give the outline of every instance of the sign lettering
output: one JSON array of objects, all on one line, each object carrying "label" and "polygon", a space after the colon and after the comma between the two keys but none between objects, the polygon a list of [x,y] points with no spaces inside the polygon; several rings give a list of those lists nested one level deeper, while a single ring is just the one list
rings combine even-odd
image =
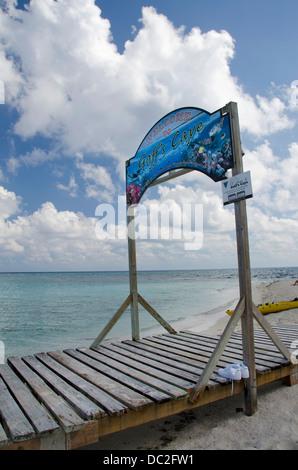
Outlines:
[{"label": "sign lettering", "polygon": [[195,169],[206,174],[216,182],[226,178],[225,174],[228,169],[233,167],[229,114],[222,115],[221,109],[211,114],[199,108],[182,108],[166,115],[150,130],[141,143],[134,157],[127,161],[126,170],[127,205],[138,203],[148,186],[157,178],[164,173],[172,169],[183,168]]}]

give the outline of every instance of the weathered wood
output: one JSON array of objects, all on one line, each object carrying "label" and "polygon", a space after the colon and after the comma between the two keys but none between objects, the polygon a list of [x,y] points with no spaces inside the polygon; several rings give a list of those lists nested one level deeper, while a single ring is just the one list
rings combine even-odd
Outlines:
[{"label": "weathered wood", "polygon": [[[243,355],[243,363],[249,367],[249,377],[246,381],[245,396],[245,414],[252,415],[257,411],[257,398],[256,377],[254,349],[252,299],[250,261],[249,251],[248,230],[246,207],[246,200],[242,200],[234,203],[235,218],[236,226],[237,250],[238,262],[239,282],[240,298],[245,298],[245,302],[244,311],[241,319],[242,329]],[[237,103],[231,102],[226,105],[226,110],[229,114],[231,134],[232,148],[234,160],[234,166],[232,170],[233,176],[243,173],[242,153]]]},{"label": "weathered wood", "polygon": [[138,300],[141,305],[164,327],[169,333],[173,334],[177,333],[176,332],[158,313],[139,293],[138,295]]},{"label": "weathered wood", "polygon": [[194,389],[189,398],[190,402],[193,403],[197,400],[204,391],[209,380],[214,370],[218,363],[224,349],[229,340],[230,337],[235,328],[235,327],[242,315],[244,310],[245,298],[242,297],[238,303],[234,312],[228,323],[225,328],[223,333],[210,358],[207,365]]},{"label": "weathered wood", "polygon": [[127,407],[104,391],[95,386],[85,379],[62,365],[47,354],[44,353],[36,355],[38,358],[42,362],[59,376],[63,378],[68,383],[102,408],[110,415],[120,415],[127,411]]},{"label": "weathered wood", "polygon": [[[138,342],[128,341],[123,341],[121,346],[129,347],[138,355],[149,354],[162,363],[163,367],[165,367],[170,364],[176,367],[177,373],[182,374],[184,373],[191,374],[196,383],[205,365],[200,363],[197,359],[193,359],[187,355],[182,355],[181,352],[175,350],[171,351],[167,348],[157,348],[143,340]],[[217,375],[213,374],[208,385],[214,385],[218,383],[226,383],[228,380]]]},{"label": "weathered wood", "polygon": [[34,372],[19,358],[15,357],[11,357],[7,359],[9,364],[27,384],[40,402],[42,402],[59,423],[66,433],[84,426],[84,421],[68,404],[63,398],[56,393]]},{"label": "weathered wood", "polygon": [[139,333],[139,321],[138,302],[137,279],[136,253],[135,232],[134,206],[127,206],[127,217],[128,239],[128,247],[129,269],[130,294],[131,296],[131,316],[132,340],[138,340],[140,336]]},{"label": "weathered wood", "polygon": [[[31,356],[9,359],[8,364],[0,368],[2,375],[0,379],[0,413],[2,428],[0,425],[0,448],[5,449],[70,449],[95,442],[101,436],[154,420],[165,417],[231,396],[231,382],[218,375],[217,368],[234,361],[235,357],[242,354],[241,334],[234,333],[227,345],[199,401],[192,403],[189,399],[192,389],[185,391],[182,387],[195,386],[202,374],[221,338],[190,332],[181,332],[174,335],[168,334],[146,338],[140,341],[125,341],[106,344],[96,349],[81,348],[77,350],[55,351],[51,353],[41,353]],[[18,394],[24,408],[27,400],[20,396],[24,386],[37,402],[42,409],[46,400],[45,410],[48,414],[56,418],[49,406],[50,401],[47,395],[52,393],[52,397],[74,407],[80,408],[80,397],[82,397],[82,407],[88,409],[90,403],[85,397],[91,400],[96,407],[102,408],[97,400],[105,397],[106,402],[119,404],[122,408],[116,412],[100,413],[93,420],[88,412],[84,417],[82,426],[68,429],[60,423],[60,429],[37,436],[35,419],[38,415],[30,411],[30,407],[23,410],[15,398]],[[258,386],[283,378],[290,384],[296,384],[298,375],[298,366],[291,365],[281,354],[262,330],[256,330],[256,335],[262,334],[268,351],[263,348],[255,347],[256,355],[260,354],[260,362],[269,365],[265,373],[260,373],[263,366],[258,366],[257,382]],[[235,381],[233,387],[233,394],[243,392],[245,388],[245,381]],[[157,391],[157,379],[162,386],[174,390],[173,394]],[[154,390],[166,399],[155,400],[147,395]],[[290,342],[296,333],[291,338],[291,326],[281,328]],[[126,390],[124,400],[131,397],[131,406],[122,404],[124,385]],[[138,383],[135,405],[132,398]],[[262,346],[262,336],[259,337],[257,344]],[[175,394],[176,390],[182,392],[182,396]],[[278,328],[272,327],[276,333]]]},{"label": "weathered wood", "polygon": [[0,416],[4,427],[6,432],[10,439],[17,441],[22,440],[29,439],[37,435],[34,430],[31,424],[28,420],[11,395],[6,385],[0,377]]},{"label": "weathered wood", "polygon": [[137,393],[120,383],[102,374],[90,367],[80,362],[64,352],[58,351],[48,353],[62,364],[79,375],[109,394],[112,398],[116,399],[128,408],[134,408],[137,398],[142,398]]},{"label": "weathered wood", "polygon": [[152,187],[161,183],[165,182],[169,180],[177,177],[182,176],[190,172],[195,171],[192,169],[184,169],[180,170],[170,170],[168,174],[169,175],[159,177],[150,184],[149,187]]},{"label": "weathered wood", "polygon": [[[255,329],[254,337],[256,356],[261,353],[265,357],[267,356],[273,360],[273,358],[277,358],[279,361],[283,357],[278,349],[272,342],[264,332],[263,338],[258,338],[258,334]],[[238,348],[242,348],[242,341],[240,333],[234,333],[231,337],[230,344],[231,342],[231,346],[234,346]]]},{"label": "weathered wood", "polygon": [[[175,357],[176,356],[176,360],[181,362],[182,364],[185,363],[194,365],[197,368],[198,378],[199,379],[207,364],[208,358],[201,356],[199,356],[193,352],[185,351],[176,347],[172,347],[164,341],[157,338],[150,337],[142,340],[142,344],[146,345],[150,345],[159,351],[167,354],[171,354]],[[208,387],[212,385],[213,380],[217,382],[223,383],[227,383],[227,379],[219,377],[218,375],[212,374],[208,383]]]},{"label": "weathered wood", "polygon": [[57,393],[63,397],[76,411],[85,420],[90,420],[96,417],[104,416],[105,411],[81,393],[72,387],[49,369],[36,358],[32,356],[28,356],[23,358],[23,361],[28,365]]},{"label": "weathered wood", "polygon": [[293,386],[297,384],[298,384],[298,372],[296,372],[291,374],[286,377],[286,385],[289,386]]},{"label": "weathered wood", "polygon": [[[182,345],[184,344],[199,350],[205,349],[207,351],[213,350],[216,344],[216,342],[208,340],[208,338],[196,339],[195,340],[193,336],[189,338],[186,334],[181,336],[175,336],[176,341]],[[259,354],[259,350],[255,347],[255,356],[256,370],[258,365],[265,364],[269,367],[273,367],[282,364],[286,361],[280,356],[280,353],[272,353],[269,351],[265,351]],[[230,339],[226,346],[222,355],[222,359],[226,358],[226,357],[230,358],[232,362],[238,361],[243,362],[242,345],[241,338],[237,341],[230,338]]]},{"label": "weathered wood", "polygon": [[[164,371],[165,369],[165,363],[167,372],[173,375],[184,379],[188,381],[188,383],[197,381],[198,375],[196,374],[192,374],[183,370],[177,365],[177,361],[172,361],[169,359],[166,360],[160,357],[160,355],[155,355],[145,351],[138,350],[138,362],[153,366],[156,369]],[[136,350],[128,345],[118,342],[120,343],[111,343],[118,348],[120,354],[129,358],[135,359],[136,355]]]},{"label": "weathered wood", "polygon": [[[175,391],[176,387],[187,391],[193,384],[167,372],[156,368],[154,364],[147,364],[128,357],[122,353],[116,345],[110,344],[102,347],[102,353],[111,358],[118,364],[127,371],[128,374],[134,377],[139,376],[141,380],[145,380],[153,385],[152,378],[162,382],[157,382],[163,389],[168,388],[168,384],[170,384],[171,389]],[[178,390],[178,397],[181,393],[181,390]]]},{"label": "weathered wood", "polygon": [[[114,361],[112,361],[107,357],[101,354],[100,353],[100,349],[95,351],[90,349],[83,348],[79,348],[78,351],[86,355],[88,357],[82,357],[81,361],[91,365],[97,370],[101,370],[104,374],[117,380],[121,383],[126,385],[138,392],[149,398],[148,403],[149,404],[151,399],[155,402],[160,403],[170,400],[170,395],[157,389],[153,387],[149,384],[142,382],[128,375],[123,372],[123,368],[120,363],[115,369]],[[95,359],[97,362],[92,362],[91,359]]]},{"label": "weathered wood", "polygon": [[50,433],[59,429],[59,425],[48,412],[45,408],[32,394],[28,388],[11,369],[7,364],[0,365],[0,375],[6,384],[10,392],[25,415],[34,428],[38,436]]},{"label": "weathered wood", "polygon": [[5,446],[8,445],[9,441],[9,438],[8,438],[6,433],[1,424],[0,422],[0,448]]},{"label": "weathered wood", "polygon": [[[111,351],[110,351],[108,356],[109,358],[109,364],[113,364],[114,368],[122,370],[125,374],[129,376],[155,388],[169,395],[173,398],[178,398],[184,396],[187,394],[185,390],[180,389],[176,386],[168,383],[145,372],[143,372],[123,363],[123,361],[119,362],[119,356]],[[102,346],[101,352],[103,348]]]},{"label": "weathered wood", "polygon": [[[104,374],[128,388],[130,391],[131,398],[129,408],[136,410],[140,410],[145,406],[152,404],[152,400],[144,395],[145,390],[149,392],[148,388],[143,388],[139,382],[125,373],[126,372],[122,365],[114,361],[115,364],[108,365],[101,361],[103,356],[94,351],[83,348],[76,350],[66,350],[65,352],[82,363]],[[170,398],[168,394],[167,399]]]},{"label": "weathered wood", "polygon": [[131,294],[130,294],[116,312],[112,318],[101,332],[93,342],[91,346],[92,347],[96,347],[100,344],[110,331],[131,303],[132,299],[131,298]]},{"label": "weathered wood", "polygon": [[259,311],[255,305],[253,303],[253,314],[255,318],[260,325],[263,329],[268,335],[272,341],[283,355],[287,358],[285,359],[291,360],[291,354],[290,352],[276,334],[275,332],[271,326],[266,320],[264,317]]}]

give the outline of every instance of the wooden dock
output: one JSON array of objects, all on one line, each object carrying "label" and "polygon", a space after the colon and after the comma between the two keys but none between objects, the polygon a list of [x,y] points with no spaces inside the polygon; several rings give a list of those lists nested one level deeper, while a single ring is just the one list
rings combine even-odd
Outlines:
[{"label": "wooden dock", "polygon": [[[101,436],[164,417],[230,396],[232,388],[231,381],[218,376],[217,369],[242,359],[242,341],[240,333],[233,333],[199,401],[192,403],[188,400],[220,337],[185,331],[176,334],[167,334],[147,337],[137,341],[124,340],[120,342],[106,343],[94,349],[87,348],[71,349],[41,353],[30,356],[8,358],[7,363],[0,365],[0,448],[5,449],[72,449],[96,442]],[[289,384],[296,384],[298,375],[298,366],[285,359],[262,329],[257,329],[254,336],[257,379],[258,386],[286,377]],[[298,325],[283,325],[273,329],[289,349],[298,336]],[[233,383],[233,393],[241,392],[245,385],[243,380]]]}]

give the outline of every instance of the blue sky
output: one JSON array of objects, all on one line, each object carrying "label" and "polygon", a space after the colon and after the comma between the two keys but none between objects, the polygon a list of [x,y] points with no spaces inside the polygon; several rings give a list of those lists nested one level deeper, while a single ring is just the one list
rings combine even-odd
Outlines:
[{"label": "blue sky", "polygon": [[[0,23],[0,79],[5,91],[0,110],[0,271],[113,270],[127,270],[127,243],[125,239],[101,240],[96,236],[97,219],[95,212],[98,205],[111,203],[117,214],[119,197],[125,194],[125,161],[133,156],[147,131],[164,115],[179,107],[194,106],[213,112],[232,100],[238,103],[245,171],[251,170],[254,197],[247,201],[251,262],[253,267],[298,265],[297,237],[298,233],[297,213],[298,142],[297,133],[298,101],[293,82],[298,79],[297,21],[298,5],[296,1],[164,0],[145,2],[138,0],[34,0],[18,3],[10,0],[1,2]],[[188,175],[148,190],[142,202],[149,211],[150,203],[184,204],[189,202],[203,205],[203,245],[200,250],[186,251],[181,240],[137,240],[138,269],[205,268],[237,267],[233,206],[223,208],[220,184],[195,171]]]}]

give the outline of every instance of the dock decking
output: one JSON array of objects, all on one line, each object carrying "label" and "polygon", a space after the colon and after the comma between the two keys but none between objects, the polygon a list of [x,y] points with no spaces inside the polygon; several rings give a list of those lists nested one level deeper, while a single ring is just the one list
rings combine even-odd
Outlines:
[{"label": "dock decking", "polygon": [[[219,376],[217,372],[218,368],[242,359],[242,343],[241,334],[233,333],[200,400],[192,405],[189,400],[189,396],[203,371],[220,337],[186,331],[175,334],[166,334],[147,337],[137,341],[124,340],[120,342],[106,343],[95,349],[83,348],[41,353],[30,356],[8,358],[7,364],[0,364],[0,449],[72,449],[96,442],[101,436],[167,416],[230,396],[232,382]],[[285,377],[291,377],[291,384],[297,383],[298,368],[284,358],[262,329],[256,329],[254,337],[255,345],[255,357],[258,386]],[[274,329],[288,349],[298,337],[298,325],[282,325]],[[238,393],[244,389],[244,380],[234,383],[234,393]]]}]

